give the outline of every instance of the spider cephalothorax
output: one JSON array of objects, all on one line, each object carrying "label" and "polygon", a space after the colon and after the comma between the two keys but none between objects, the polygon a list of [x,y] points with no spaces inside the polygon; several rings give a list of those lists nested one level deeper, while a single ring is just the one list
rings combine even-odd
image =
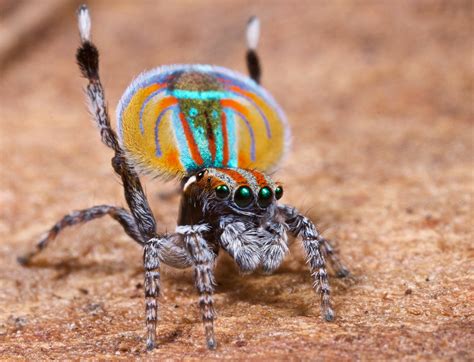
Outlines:
[{"label": "spider cephalothorax", "polygon": [[[251,170],[226,168],[210,168],[201,171],[187,179],[184,185],[183,192],[183,201],[194,204],[197,212],[201,211],[202,217],[209,219],[232,214],[255,217],[257,218],[270,217],[276,205],[276,201],[283,195],[283,190],[282,186],[273,182],[271,178],[260,172],[255,170]],[[180,222],[195,223],[200,220],[194,219],[192,220],[180,220]]]},{"label": "spider cephalothorax", "polygon": [[[98,70],[98,52],[90,37],[90,21],[88,9],[83,5],[78,12],[80,34],[82,43],[77,53],[77,60],[82,73],[89,81],[87,89],[91,112],[100,130],[102,141],[115,152],[111,165],[121,178],[129,211],[116,206],[100,205],[66,215],[39,242],[36,249],[18,260],[26,264],[66,227],[107,215],[118,221],[129,236],[143,247],[144,254],[147,342],[147,349],[153,349],[156,343],[157,301],[160,291],[160,263],[179,268],[193,267],[208,348],[216,348],[213,323],[215,316],[212,296],[214,284],[213,271],[217,254],[222,249],[232,257],[242,272],[251,272],[259,268],[268,273],[273,271],[280,265],[288,251],[289,241],[287,234],[301,238],[314,281],[314,286],[320,296],[323,316],[327,320],[333,319],[325,257],[329,259],[337,276],[342,277],[348,274],[347,269],[340,263],[328,241],[321,236],[312,222],[292,207],[278,203],[284,193],[282,185],[273,181],[267,174],[277,167],[289,146],[289,128],[284,114],[269,93],[260,86],[260,66],[256,51],[259,29],[258,19],[251,17],[247,29],[247,66],[252,79],[221,67],[205,65],[174,65],[160,67],[139,75],[126,90],[117,108],[117,134],[111,127]],[[169,235],[156,232],[156,222],[138,176],[139,172],[180,180],[183,188],[177,230]]]}]

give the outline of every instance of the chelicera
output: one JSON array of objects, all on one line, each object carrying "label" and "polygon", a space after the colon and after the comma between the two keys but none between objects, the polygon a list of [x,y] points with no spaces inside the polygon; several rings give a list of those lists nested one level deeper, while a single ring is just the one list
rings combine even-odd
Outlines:
[{"label": "chelicera", "polygon": [[[193,268],[207,345],[211,350],[217,347],[214,331],[215,315],[213,297],[215,260],[221,248],[232,257],[242,272],[261,270],[269,274],[279,267],[287,253],[290,241],[288,235],[301,239],[320,302],[324,319],[330,321],[334,319],[326,265],[326,257],[338,277],[348,276],[348,272],[335,255],[329,241],[322,236],[312,222],[294,208],[280,203],[283,193],[283,186],[268,176],[278,165],[289,145],[289,128],[284,113],[268,92],[260,86],[260,62],[256,51],[259,35],[259,20],[253,16],[247,26],[247,65],[250,78],[221,67],[205,65],[174,65],[157,68],[139,75],[126,90],[117,108],[117,132],[111,126],[103,89],[99,76],[98,50],[91,40],[89,11],[85,5],[77,10],[81,43],[77,53],[77,61],[83,76],[88,80],[87,93],[91,113],[99,129],[103,143],[113,151],[112,166],[122,181],[129,210],[117,206],[101,205],[70,213],[57,222],[39,242],[35,250],[18,259],[26,265],[51,242],[64,228],[108,215],[120,223],[127,234],[143,248],[145,304],[145,315],[147,331],[146,346],[150,350],[156,346],[156,334],[160,288],[160,263],[177,268]],[[138,176],[142,172],[179,180],[183,189],[176,231],[168,234],[157,232],[157,225]]]}]

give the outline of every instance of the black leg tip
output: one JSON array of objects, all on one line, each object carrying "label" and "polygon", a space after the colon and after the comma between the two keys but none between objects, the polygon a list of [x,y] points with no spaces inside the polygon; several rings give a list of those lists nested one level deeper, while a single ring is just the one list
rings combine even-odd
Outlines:
[{"label": "black leg tip", "polygon": [[340,278],[344,278],[348,276],[349,276],[350,273],[349,270],[343,267],[343,268],[340,269],[336,274],[337,277]]},{"label": "black leg tip", "polygon": [[147,352],[148,351],[152,351],[156,346],[155,342],[152,340],[147,340],[146,345]]},{"label": "black leg tip", "polygon": [[209,350],[216,350],[217,346],[217,344],[215,340],[213,339],[207,341],[207,346]]},{"label": "black leg tip", "polygon": [[24,266],[27,266],[29,264],[30,260],[29,256],[25,255],[26,256],[19,256],[17,257],[17,261],[20,265]]},{"label": "black leg tip", "polygon": [[325,311],[327,312],[325,312],[324,317],[327,322],[332,322],[334,320],[335,316],[335,314],[333,310],[329,308],[329,309]]}]

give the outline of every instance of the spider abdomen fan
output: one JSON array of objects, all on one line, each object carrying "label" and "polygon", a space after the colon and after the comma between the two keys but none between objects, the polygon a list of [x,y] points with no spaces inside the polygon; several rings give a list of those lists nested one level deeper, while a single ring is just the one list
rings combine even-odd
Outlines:
[{"label": "spider abdomen fan", "polygon": [[240,168],[270,171],[275,168],[283,156],[288,147],[290,135],[285,115],[269,93],[248,77],[221,67],[205,65],[173,65],[160,67],[141,74],[129,86],[122,97],[117,108],[118,133],[120,141],[130,160],[142,172],[171,177],[180,177],[202,168]]}]

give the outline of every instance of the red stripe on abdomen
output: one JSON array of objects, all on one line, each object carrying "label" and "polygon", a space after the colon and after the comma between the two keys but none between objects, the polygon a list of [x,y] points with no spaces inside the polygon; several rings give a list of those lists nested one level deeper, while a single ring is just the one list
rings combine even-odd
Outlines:
[{"label": "red stripe on abdomen", "polygon": [[243,176],[237,171],[233,169],[230,169],[227,168],[223,169],[219,169],[219,171],[227,175],[233,179],[237,184],[244,184],[248,185],[249,184],[246,178]]},{"label": "red stripe on abdomen", "polygon": [[257,182],[260,187],[263,187],[267,185],[267,181],[264,175],[260,172],[256,170],[246,170],[248,171],[254,176]]},{"label": "red stripe on abdomen", "polygon": [[223,166],[227,166],[227,164],[229,160],[229,149],[227,133],[227,120],[225,112],[222,112],[221,124],[222,124],[223,145],[223,160],[222,162]]},{"label": "red stripe on abdomen", "polygon": [[179,114],[182,125],[188,145],[190,150],[191,156],[196,164],[198,165],[202,165],[203,161],[191,130],[188,123],[185,118],[183,114],[180,112]]}]

